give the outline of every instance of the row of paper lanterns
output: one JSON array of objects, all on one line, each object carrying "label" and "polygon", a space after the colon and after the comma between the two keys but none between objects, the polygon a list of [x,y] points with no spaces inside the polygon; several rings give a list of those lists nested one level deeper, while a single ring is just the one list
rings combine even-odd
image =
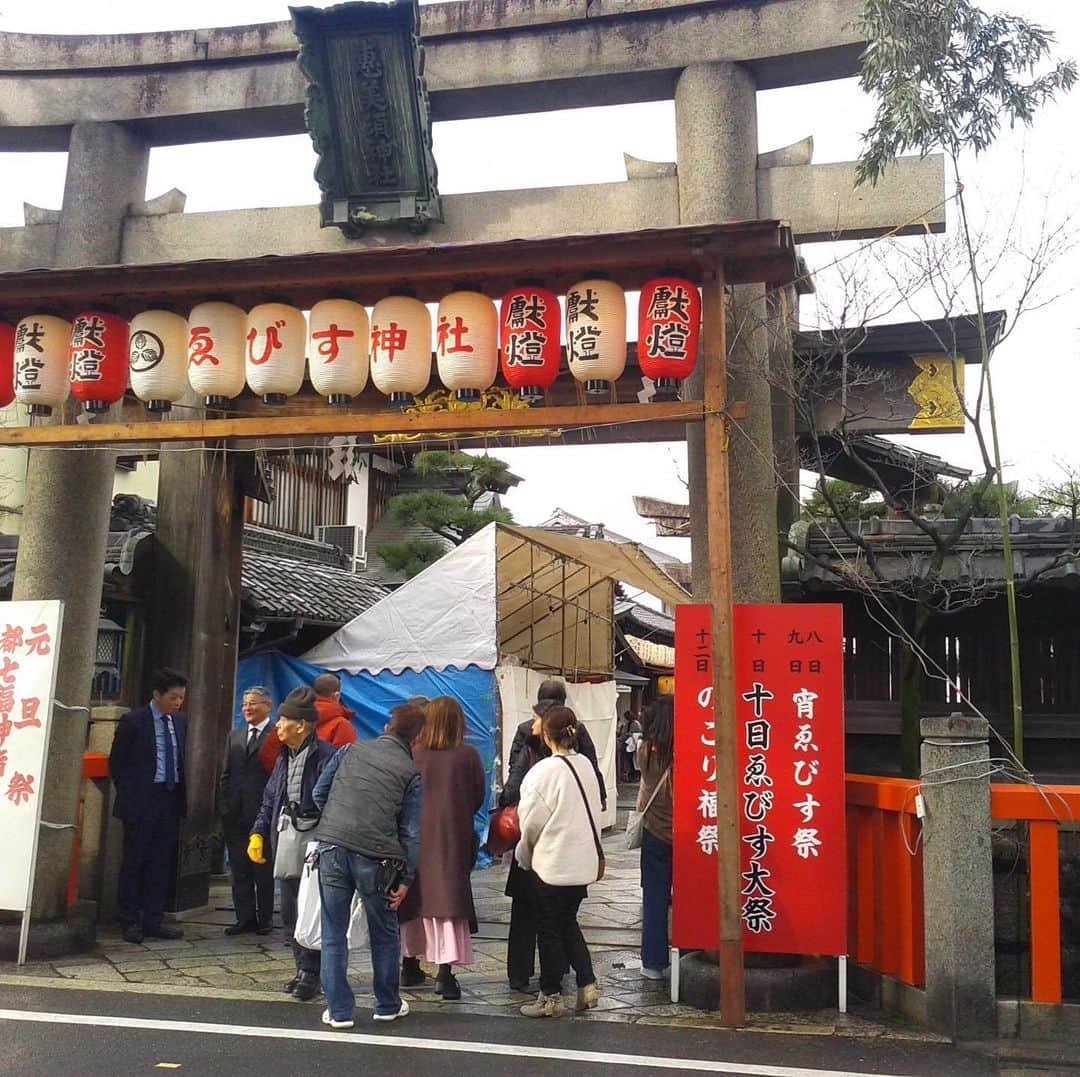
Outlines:
[{"label": "row of paper lanterns", "polygon": [[[189,387],[204,398],[208,407],[223,408],[247,386],[269,404],[281,404],[301,390],[306,370],[314,388],[332,404],[346,404],[371,381],[394,405],[405,406],[428,387],[431,376],[432,317],[422,300],[398,293],[377,301],[370,315],[362,304],[336,297],[315,303],[307,320],[299,308],[280,302],[263,303],[248,311],[224,301],[198,303],[186,318],[166,309],[146,310],[128,321],[106,310],[87,310],[69,322],[52,314],[31,314],[13,327],[0,322],[0,407],[18,399],[31,414],[48,415],[72,394],[91,412],[102,411],[123,397],[128,385],[151,411],[165,411],[185,397]],[[461,400],[473,400],[493,384],[500,369],[508,385],[524,398],[537,399],[558,377],[562,326],[565,322],[569,370],[589,393],[604,394],[624,370],[626,355],[626,304],[623,289],[608,279],[594,276],[567,290],[565,320],[555,292],[530,285],[516,286],[503,297],[500,307],[479,291],[457,290],[439,302],[434,329],[436,364],[441,383]],[[700,294],[692,283],[674,276],[651,280],[641,289],[637,356],[643,374],[656,382],[658,396],[673,395],[695,366],[701,314]]]}]

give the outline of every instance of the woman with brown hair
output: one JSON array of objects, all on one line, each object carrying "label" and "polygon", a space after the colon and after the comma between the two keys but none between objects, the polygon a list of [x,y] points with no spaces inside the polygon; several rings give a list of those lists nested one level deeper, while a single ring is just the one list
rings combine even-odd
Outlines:
[{"label": "woman with brown hair", "polygon": [[579,725],[573,710],[558,706],[547,709],[542,718],[542,737],[551,755],[533,765],[522,782],[519,809],[521,837],[514,854],[518,863],[535,874],[534,897],[537,916],[542,989],[536,1001],[520,1007],[524,1016],[539,1018],[562,1014],[561,981],[566,967],[573,967],[577,981],[576,1010],[581,1011],[597,1007],[599,992],[589,951],[577,921],[578,910],[589,886],[604,874],[604,859],[599,830],[601,805],[599,784],[592,763],[577,752]]},{"label": "woman with brown hair", "polygon": [[478,846],[473,823],[475,814],[487,799],[488,787],[480,756],[473,747],[464,743],[465,718],[459,702],[451,697],[441,695],[425,704],[426,723],[413,749],[414,763],[421,776],[423,792],[421,815],[419,866],[416,877],[399,912],[403,953],[401,986],[416,986],[425,980],[418,960],[421,956],[439,968],[434,990],[447,1001],[461,998],[460,987],[452,972],[452,965],[473,963],[471,936],[477,926],[470,878]]}]

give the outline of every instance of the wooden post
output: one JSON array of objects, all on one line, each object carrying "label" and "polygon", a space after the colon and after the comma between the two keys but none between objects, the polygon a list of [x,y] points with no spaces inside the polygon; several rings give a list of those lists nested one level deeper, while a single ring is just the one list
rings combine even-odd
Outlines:
[{"label": "wooden post", "polygon": [[723,268],[719,264],[703,279],[703,326],[705,469],[709,597],[712,610],[713,690],[717,808],[717,843],[719,926],[720,1022],[727,1027],[738,1027],[745,1023],[745,992],[739,894],[740,847],[738,781],[733,669],[731,548],[728,455],[726,308]]}]

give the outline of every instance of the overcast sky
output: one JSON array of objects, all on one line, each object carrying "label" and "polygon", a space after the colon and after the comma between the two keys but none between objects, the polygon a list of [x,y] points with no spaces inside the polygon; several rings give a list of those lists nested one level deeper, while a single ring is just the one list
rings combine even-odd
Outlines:
[{"label": "overcast sky", "polygon": [[[622,153],[654,160],[675,160],[674,110],[671,102],[595,110],[589,141],[577,140],[574,154],[499,154],[495,149],[529,134],[536,145],[560,146],[568,112],[446,123],[435,126],[435,147],[442,193],[609,181],[624,179]],[[1029,486],[1053,472],[1055,460],[1080,460],[1076,431],[1080,392],[1080,319],[1076,288],[1080,280],[1080,257],[1075,250],[1054,269],[1054,288],[1065,298],[1026,317],[996,356],[995,382],[1007,475]],[[499,452],[526,481],[507,498],[519,522],[536,523],[557,506],[688,558],[685,540],[654,540],[650,525],[636,517],[629,497],[636,492],[679,501],[685,496],[675,470],[686,471],[682,444],[579,449],[550,447]],[[314,157],[307,135],[286,138],[155,149],[151,155],[148,197],[176,187],[186,192],[188,211],[315,203]],[[1040,113],[1031,132],[1005,132],[994,151],[964,165],[964,179],[978,217],[996,221],[1024,187],[1020,225],[1031,234],[1045,212],[1054,221],[1078,212],[1076,141],[1080,125],[1080,91]],[[181,5],[122,0],[101,3],[90,0],[4,0],[0,5],[0,31],[49,33],[109,33],[235,25],[288,18],[287,6],[274,0],[188,0]],[[762,152],[814,135],[816,162],[852,160],[858,155],[860,132],[869,125],[873,108],[851,80],[758,94],[759,145]],[[22,202],[58,208],[63,190],[64,154],[0,154],[0,227],[22,224]],[[1060,55],[1080,56],[1080,6],[1069,0],[1013,0],[993,6],[1028,16],[1058,33]],[[909,443],[970,467],[978,463],[972,437],[953,435],[909,439]],[[802,249],[812,268],[826,265],[851,247],[817,243]],[[1007,300],[1012,281],[1003,281],[1001,300]],[[804,306],[803,324],[813,321],[814,311]],[[888,320],[905,320],[908,314],[898,311]],[[579,131],[585,116],[572,117]],[[934,317],[933,304],[921,312]]]}]

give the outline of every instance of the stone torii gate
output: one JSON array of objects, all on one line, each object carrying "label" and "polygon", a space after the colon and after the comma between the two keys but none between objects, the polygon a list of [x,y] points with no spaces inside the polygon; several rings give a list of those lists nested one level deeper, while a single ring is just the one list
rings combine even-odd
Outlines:
[{"label": "stone torii gate", "polygon": [[[442,197],[446,223],[407,243],[487,241],[775,218],[788,220],[798,241],[875,236],[917,219],[909,230],[943,229],[943,169],[938,159],[900,161],[878,188],[854,192],[852,164],[813,165],[808,150],[758,155],[755,92],[855,75],[862,43],[851,28],[860,0],[554,0],[540,5],[524,0],[462,0],[421,9],[427,81],[434,121],[674,98],[678,157],[675,168],[633,169],[625,182]],[[185,214],[179,191],[145,202],[146,163],[151,146],[301,133],[306,85],[295,61],[297,46],[290,23],[235,28],[75,38],[0,34],[0,150],[65,150],[69,153],[65,193],[59,211],[27,206],[25,227],[0,230],[0,271],[345,250],[382,240],[350,240],[334,229],[319,230],[316,206]],[[227,464],[162,454],[158,542],[178,581],[175,605],[163,619],[154,657],[191,671],[193,706],[221,713],[191,750],[192,801],[211,803],[223,725],[231,711],[236,559],[220,553],[236,549],[241,505]],[[72,707],[88,704],[114,454],[106,450],[66,452],[32,451],[14,598],[63,597],[67,612],[56,697]],[[735,377],[729,398],[747,401],[748,415],[731,447],[732,542],[736,601],[779,600],[771,396],[763,378]],[[43,817],[54,823],[74,820],[86,723],[65,713],[50,742]],[[72,832],[48,829],[40,839],[34,918],[63,917]],[[210,819],[208,808],[190,820],[185,837],[188,884],[177,897],[185,907],[205,902],[209,865],[202,852]],[[737,334],[747,370],[763,368],[769,346],[765,331]],[[705,450],[701,423],[688,431],[691,485],[700,486]],[[692,530],[695,565],[707,564],[706,516],[699,514]],[[764,315],[764,288],[745,286],[739,304]]]}]

